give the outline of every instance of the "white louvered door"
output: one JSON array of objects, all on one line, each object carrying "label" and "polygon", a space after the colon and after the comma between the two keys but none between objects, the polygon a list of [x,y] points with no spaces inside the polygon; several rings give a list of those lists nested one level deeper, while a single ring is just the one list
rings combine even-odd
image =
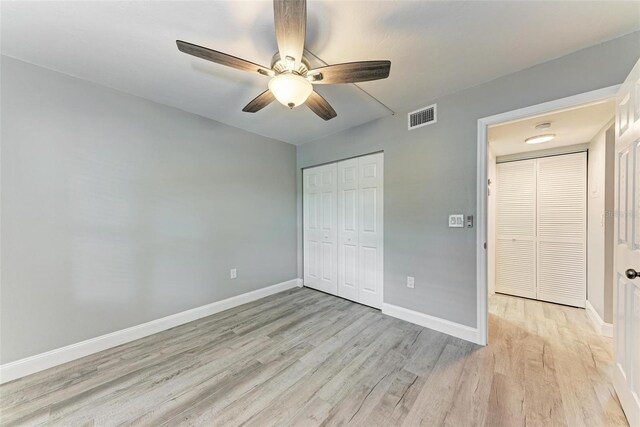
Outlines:
[{"label": "white louvered door", "polygon": [[496,201],[496,258],[495,288],[496,292],[531,298],[536,298],[536,198],[536,164],[534,159],[514,162],[497,164]]},{"label": "white louvered door", "polygon": [[584,152],[574,154],[541,158],[537,160],[537,238],[537,299],[584,308],[586,299],[586,178],[587,158]]},{"label": "white louvered door", "polygon": [[585,307],[586,292],[586,153],[571,154],[497,164],[496,234],[496,279],[495,288],[497,292],[580,307]]}]

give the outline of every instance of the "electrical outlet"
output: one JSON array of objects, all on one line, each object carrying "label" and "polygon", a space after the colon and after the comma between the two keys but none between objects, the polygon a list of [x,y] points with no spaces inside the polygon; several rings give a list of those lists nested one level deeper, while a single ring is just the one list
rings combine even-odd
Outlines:
[{"label": "electrical outlet", "polygon": [[410,288],[414,288],[415,286],[415,278],[410,276],[407,276],[407,287]]},{"label": "electrical outlet", "polygon": [[230,270],[230,278],[232,279],[236,279],[237,277],[237,272],[236,268],[234,268]]},{"label": "electrical outlet", "polygon": [[464,226],[464,215],[462,214],[451,214],[453,215],[449,215],[449,222],[448,226],[451,228],[463,228]]}]

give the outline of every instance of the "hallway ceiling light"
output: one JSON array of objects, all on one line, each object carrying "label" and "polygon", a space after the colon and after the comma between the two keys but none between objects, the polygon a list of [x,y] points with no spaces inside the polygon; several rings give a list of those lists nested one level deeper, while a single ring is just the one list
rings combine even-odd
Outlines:
[{"label": "hallway ceiling light", "polygon": [[530,144],[535,144],[547,142],[552,140],[555,138],[555,134],[546,134],[542,135],[538,135],[525,139],[525,143]]}]

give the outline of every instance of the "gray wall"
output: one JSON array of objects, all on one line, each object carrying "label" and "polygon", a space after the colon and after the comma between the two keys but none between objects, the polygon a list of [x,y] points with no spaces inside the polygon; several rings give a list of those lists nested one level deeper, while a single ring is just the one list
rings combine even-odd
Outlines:
[{"label": "gray wall", "polygon": [[606,212],[612,212],[614,207],[613,198],[609,196],[614,194],[614,172],[615,142],[612,137],[613,119],[595,135],[589,145],[588,168],[588,237],[587,280],[587,298],[600,317],[608,323],[612,323],[613,270],[605,268],[613,264],[613,244],[606,244],[614,241],[613,228],[614,217]]},{"label": "gray wall", "polygon": [[[2,56],[1,67],[2,208],[1,347],[0,361],[5,363],[291,279],[296,278],[296,147],[249,133],[216,122]],[[229,280],[229,268],[238,268],[238,279]]]},{"label": "gray wall", "polygon": [[[470,326],[476,326],[476,229],[447,229],[447,214],[454,213],[476,214],[477,119],[484,117],[621,83],[640,56],[640,31],[630,35],[521,71],[437,100],[438,106],[438,123],[412,131],[406,131],[406,112],[435,102],[427,98],[421,105],[382,119],[298,147],[298,168],[381,150],[385,151],[385,267],[384,298],[386,302]],[[407,275],[416,277],[415,289],[408,289],[405,284]],[[300,205],[300,179],[298,179],[298,224],[301,224]],[[300,232],[298,246],[299,276],[302,268]]]}]

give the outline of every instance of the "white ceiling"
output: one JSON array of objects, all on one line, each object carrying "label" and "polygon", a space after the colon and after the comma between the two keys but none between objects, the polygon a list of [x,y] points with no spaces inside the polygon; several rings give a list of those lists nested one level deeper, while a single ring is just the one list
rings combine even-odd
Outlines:
[{"label": "white ceiling", "polygon": [[[290,111],[276,103],[255,114],[241,113],[242,107],[267,87],[266,78],[223,67],[179,53],[174,40],[180,39],[229,53],[268,66],[276,49],[271,1],[163,2],[134,1],[12,2],[2,1],[1,6],[1,53],[40,65],[273,138],[297,144],[306,142],[391,114],[388,110],[352,85],[322,86],[317,89],[336,109],[339,117],[325,123],[304,107]],[[640,29],[640,2],[547,2],[311,1],[308,6],[307,48],[328,63],[373,59],[390,59],[392,63],[390,79],[382,81],[362,83],[362,87],[394,110],[402,111],[433,99]]]},{"label": "white ceiling", "polygon": [[[586,143],[590,142],[593,138],[613,117],[615,113],[615,102],[612,100],[561,111],[489,127],[489,142],[493,151],[496,156],[501,156]],[[541,134],[556,134],[555,139],[546,143],[532,144],[525,144],[524,139]],[[534,129],[537,123],[550,122],[552,127],[542,130]]]}]

